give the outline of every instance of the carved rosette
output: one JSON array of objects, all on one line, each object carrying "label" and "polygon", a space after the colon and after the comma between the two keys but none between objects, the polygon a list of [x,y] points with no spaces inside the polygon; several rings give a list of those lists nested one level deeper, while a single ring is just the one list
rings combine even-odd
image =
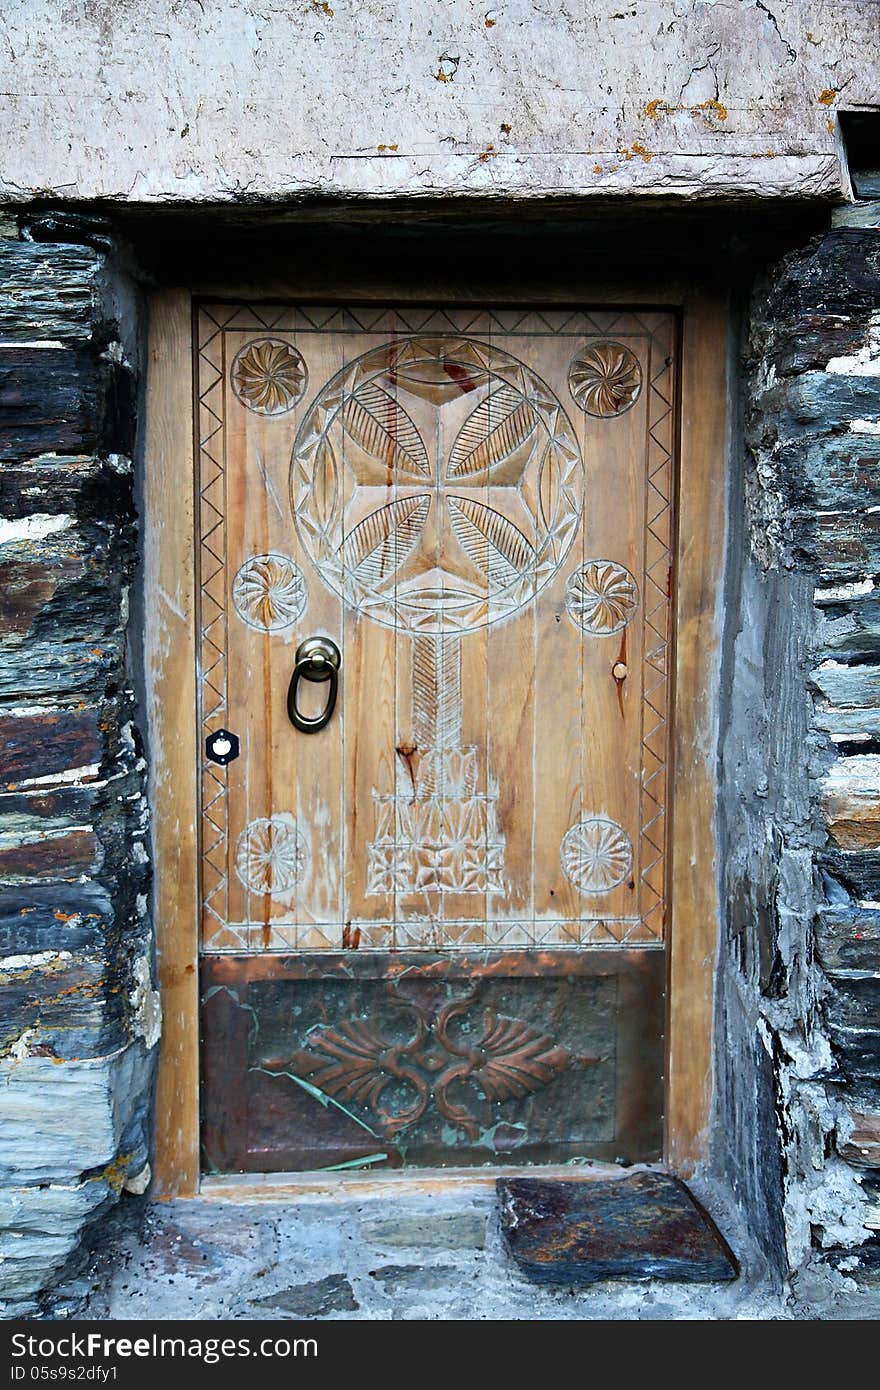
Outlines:
[{"label": "carved rosette", "polygon": [[563,563],[576,534],[582,509],[583,467],[576,436],[559,400],[527,365],[493,345],[453,336],[400,339],[371,350],[345,367],[322,388],[300,426],[294,446],[290,478],[292,508],[300,537],[325,584],[349,605],[380,623],[428,636],[463,633],[504,618],[529,603]]},{"label": "carved rosette", "polygon": [[232,596],[236,612],[248,626],[260,631],[279,631],[296,623],[305,611],[308,599],[306,580],[301,569],[290,557],[280,553],[272,552],[251,557],[239,569],[233,582]]},{"label": "carved rosette", "polygon": [[607,818],[593,817],[583,820],[571,827],[563,838],[560,857],[562,870],[568,880],[582,893],[599,894],[608,892],[624,883],[630,877],[633,866],[633,848],[630,838],[619,824]]},{"label": "carved rosette", "polygon": [[246,889],[253,893],[274,898],[282,898],[291,893],[306,874],[310,858],[308,844],[302,830],[291,815],[283,813],[252,821],[241,834],[236,843],[234,864],[237,876]]},{"label": "carved rosette", "polygon": [[249,410],[255,413],[270,416],[284,414],[292,410],[305,393],[307,382],[307,370],[301,354],[293,345],[282,339],[266,337],[247,343],[234,358],[230,374],[232,388],[238,400]]},{"label": "carved rosette", "polygon": [[568,578],[566,589],[566,608],[571,620],[586,633],[597,636],[609,635],[620,631],[630,622],[638,607],[638,591],[635,579],[625,567],[613,561],[591,560]]},{"label": "carved rosette", "polygon": [[573,359],[569,369],[569,386],[573,399],[584,412],[594,417],[603,418],[618,416],[632,407],[639,395],[642,382],[642,372],[638,359],[628,347],[614,342],[602,342],[582,349]]}]

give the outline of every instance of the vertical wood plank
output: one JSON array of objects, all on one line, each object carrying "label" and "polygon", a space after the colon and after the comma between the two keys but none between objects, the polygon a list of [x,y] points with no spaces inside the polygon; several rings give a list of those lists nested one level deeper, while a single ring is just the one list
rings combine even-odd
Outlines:
[{"label": "vertical wood plank", "polygon": [[181,290],[164,290],[153,298],[150,308],[146,402],[146,435],[144,485],[144,559],[147,714],[151,750],[150,787],[155,874],[154,899],[163,1018],[156,1105],[155,1191],[164,1197],[196,1194],[199,1178],[199,1102],[197,946],[198,926],[197,815],[197,770],[199,763],[196,724],[195,581],[193,560],[194,504],[192,457],[192,382],[190,294]]},{"label": "vertical wood plank", "polygon": [[719,687],[723,555],[726,550],[727,311],[724,301],[707,297],[686,301],[683,324],[680,506],[679,517],[676,681],[673,783],[674,810],[671,855],[672,908],[666,1140],[667,1160],[672,1168],[686,1176],[706,1154],[711,1103],[714,976],[719,914],[715,826],[717,793],[715,763],[718,735],[717,691]]}]

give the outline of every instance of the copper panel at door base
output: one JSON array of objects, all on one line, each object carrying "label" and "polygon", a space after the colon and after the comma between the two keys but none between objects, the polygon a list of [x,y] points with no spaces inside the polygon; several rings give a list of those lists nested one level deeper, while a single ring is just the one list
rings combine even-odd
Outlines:
[{"label": "copper panel at door base", "polygon": [[204,1155],[207,1171],[289,1171],[353,1167],[481,1165],[596,1159],[631,1162],[660,1158],[663,1066],[663,953],[654,951],[594,952],[457,957],[453,970],[442,957],[413,956],[205,957],[203,964]]}]

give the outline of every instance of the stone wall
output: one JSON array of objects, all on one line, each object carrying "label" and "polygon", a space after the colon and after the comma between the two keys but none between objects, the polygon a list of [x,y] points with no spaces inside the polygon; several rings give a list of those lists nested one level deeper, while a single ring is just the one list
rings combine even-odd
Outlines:
[{"label": "stone wall", "polygon": [[857,1273],[875,1265],[880,1218],[880,594],[876,579],[880,563],[880,204],[820,237],[776,266],[756,287],[741,405],[748,449],[746,474],[732,510],[736,536],[728,610],[728,731],[723,752],[724,901],[728,904],[719,977],[718,1143],[729,1179],[779,1268],[800,1269],[824,1253],[842,1270]]},{"label": "stone wall", "polygon": [[0,1112],[0,1295],[22,1309],[77,1245],[83,1226],[127,1187],[141,1191],[146,1184],[152,1051],[160,1028],[147,907],[145,764],[133,713],[126,627],[128,592],[137,555],[131,464],[135,411],[134,343],[119,341],[126,308],[108,258],[98,246],[20,241],[8,225],[0,244]]}]

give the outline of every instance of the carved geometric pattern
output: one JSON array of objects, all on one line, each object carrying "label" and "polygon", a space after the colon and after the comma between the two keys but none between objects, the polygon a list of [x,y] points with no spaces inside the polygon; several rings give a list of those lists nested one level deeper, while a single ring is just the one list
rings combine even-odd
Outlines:
[{"label": "carved geometric pattern", "polygon": [[414,1035],[402,1043],[388,1036],[377,1023],[365,1018],[348,1019],[335,1026],[318,1026],[308,1035],[309,1046],[282,1061],[265,1062],[260,1070],[295,1076],[307,1081],[324,1094],[361,1108],[388,1138],[418,1122],[432,1103],[445,1121],[475,1139],[480,1131],[480,1121],[471,1107],[483,1099],[496,1104],[542,1090],[567,1068],[572,1058],[567,1049],[556,1044],[547,1034],[522,1020],[496,1014],[491,1008],[484,1009],[481,1020],[469,1016],[477,995],[472,993],[444,1004],[436,1015],[412,1001],[394,1000],[401,1009],[410,1011]]},{"label": "carved geometric pattern", "polygon": [[[291,468],[291,501],[299,535],[325,583],[350,606],[380,623],[420,633],[464,632],[505,617],[530,601],[561,565],[577,531],[582,503],[583,471],[578,443],[564,410],[549,388],[527,366],[497,347],[459,337],[401,338],[365,353],[336,374],[321,391],[297,433]],[[461,422],[462,398],[471,408]]]},{"label": "carved geometric pattern", "polygon": [[284,813],[252,821],[238,837],[235,853],[235,871],[242,884],[252,893],[273,897],[286,897],[306,875],[309,863],[309,850],[305,835],[291,815]]},{"label": "carved geometric pattern", "polygon": [[629,836],[615,821],[601,817],[590,817],[569,828],[563,839],[561,849],[561,866],[568,880],[583,893],[594,894],[605,893],[625,882],[631,873],[633,864],[633,847]]},{"label": "carved geometric pattern", "polygon": [[301,354],[290,343],[278,338],[262,338],[246,344],[235,357],[230,374],[234,394],[246,408],[256,413],[270,416],[284,414],[291,411],[305,393],[307,382],[307,370]]},{"label": "carved geometric pattern", "polygon": [[238,615],[248,626],[261,631],[279,631],[297,622],[307,606],[308,596],[306,581],[301,568],[289,557],[276,551],[251,557],[239,569],[233,582],[232,597]]},{"label": "carved geometric pattern", "polygon": [[595,560],[589,562],[569,577],[566,586],[566,609],[572,621],[585,632],[599,636],[613,634],[624,628],[635,614],[638,604],[638,592],[636,581],[626,568],[612,561]]},{"label": "carved geometric pattern", "polygon": [[[198,687],[203,749],[208,736],[226,724],[227,698],[226,520],[224,426],[224,354],[222,326],[210,313],[200,314],[198,429],[199,440],[198,519],[200,544],[199,611],[198,615],[200,676]],[[201,772],[201,860],[204,939],[210,939],[225,930],[229,915],[227,768],[204,757]]]},{"label": "carved geometric pattern", "polygon": [[[451,788],[448,798],[426,792],[418,779],[410,798],[374,792],[376,819],[373,839],[368,846],[367,894],[426,892],[497,893],[504,891],[503,872],[504,840],[497,826],[496,796],[467,793],[467,785],[475,779],[476,749],[470,748],[443,752],[421,763],[418,776],[430,768],[428,783],[438,778]],[[461,796],[455,796],[455,773],[450,765],[453,760],[472,764]]]},{"label": "carved geometric pattern", "polygon": [[417,892],[503,893],[504,838],[497,824],[496,795],[478,792],[478,749],[461,746],[462,706],[461,679],[461,638],[455,634],[443,637],[417,636],[413,638],[412,747],[397,749],[396,790],[393,795],[373,790],[376,817],[373,840],[368,844],[366,893],[370,895]]},{"label": "carved geometric pattern", "polygon": [[[394,310],[394,331],[420,338],[480,336],[480,342],[514,332],[528,320],[527,332],[603,343],[619,338],[640,340],[647,417],[646,524],[640,600],[643,648],[639,852],[637,858],[638,915],[540,919],[461,920],[408,911],[405,920],[387,915],[360,921],[353,928],[362,949],[447,949],[661,945],[664,933],[667,788],[672,509],[676,436],[674,400],[675,323],[669,314],[570,310],[416,310]],[[199,594],[200,673],[198,702],[203,740],[228,723],[226,635],[229,591],[226,569],[224,387],[230,382],[225,334],[304,335],[331,330],[340,334],[388,333],[388,309],[235,305],[199,309],[198,504],[201,552]],[[204,947],[213,950],[338,950],[343,946],[341,922],[291,919],[292,905],[269,921],[230,921],[228,873],[234,869],[234,845],[228,839],[228,768],[203,759],[201,783],[201,857]],[[468,468],[482,465],[479,453],[464,433],[442,486],[458,498],[469,499],[457,486]],[[398,427],[395,434],[407,453],[413,484],[403,500],[436,493],[428,477],[418,488],[421,454],[413,436]],[[441,764],[424,770],[436,785],[460,775]],[[491,618],[478,608],[456,626],[459,633]],[[410,770],[398,760],[397,791],[402,794]],[[487,812],[487,842],[504,852],[503,835],[495,841]],[[460,733],[444,745],[463,752]],[[493,408],[519,409],[501,396]],[[396,547],[401,565],[412,564],[400,544]],[[448,506],[445,523],[458,542]],[[521,417],[510,422],[514,434],[523,427]],[[536,538],[520,526],[524,538],[534,545]],[[459,530],[475,541],[458,516]],[[357,447],[346,433],[346,452]],[[504,505],[498,514],[513,519]]]},{"label": "carved geometric pattern", "polygon": [[569,371],[569,385],[573,399],[588,415],[604,418],[620,415],[632,407],[638,397],[642,382],[642,373],[638,359],[630,349],[618,343],[603,342],[582,349],[572,361]]},{"label": "carved geometric pattern", "polygon": [[673,510],[675,422],[672,362],[675,349],[671,320],[663,318],[651,339],[648,369],[648,430],[646,472],[646,519],[643,580],[644,650],[641,748],[639,914],[642,922],[659,942],[664,939],[666,910],[667,772],[669,760],[669,668],[671,631]]},{"label": "carved geometric pattern", "polygon": [[[528,368],[500,349],[460,338],[409,338],[374,348],[336,374],[322,391],[297,433],[291,472],[291,495],[297,528],[325,583],[351,606],[378,622],[407,629],[414,634],[413,726],[424,731],[416,743],[421,760],[402,796],[377,793],[375,838],[368,846],[367,893],[447,892],[502,893],[503,840],[497,828],[495,797],[476,794],[476,750],[452,747],[443,723],[461,726],[460,657],[448,643],[431,655],[433,643],[505,616],[531,600],[561,564],[579,525],[583,474],[578,443],[558,400]],[[425,667],[430,666],[435,679],[424,681]],[[460,419],[462,397],[469,409]]]},{"label": "carved geometric pattern", "polygon": [[636,917],[587,917],[571,920],[519,920],[431,919],[428,915],[400,920],[385,918],[362,921],[348,931],[337,922],[298,923],[276,917],[267,925],[260,921],[231,924],[214,930],[207,949],[255,952],[276,951],[341,951],[356,946],[362,952],[396,950],[471,950],[568,949],[585,946],[613,948],[631,946],[648,947],[658,945],[654,932]]}]

